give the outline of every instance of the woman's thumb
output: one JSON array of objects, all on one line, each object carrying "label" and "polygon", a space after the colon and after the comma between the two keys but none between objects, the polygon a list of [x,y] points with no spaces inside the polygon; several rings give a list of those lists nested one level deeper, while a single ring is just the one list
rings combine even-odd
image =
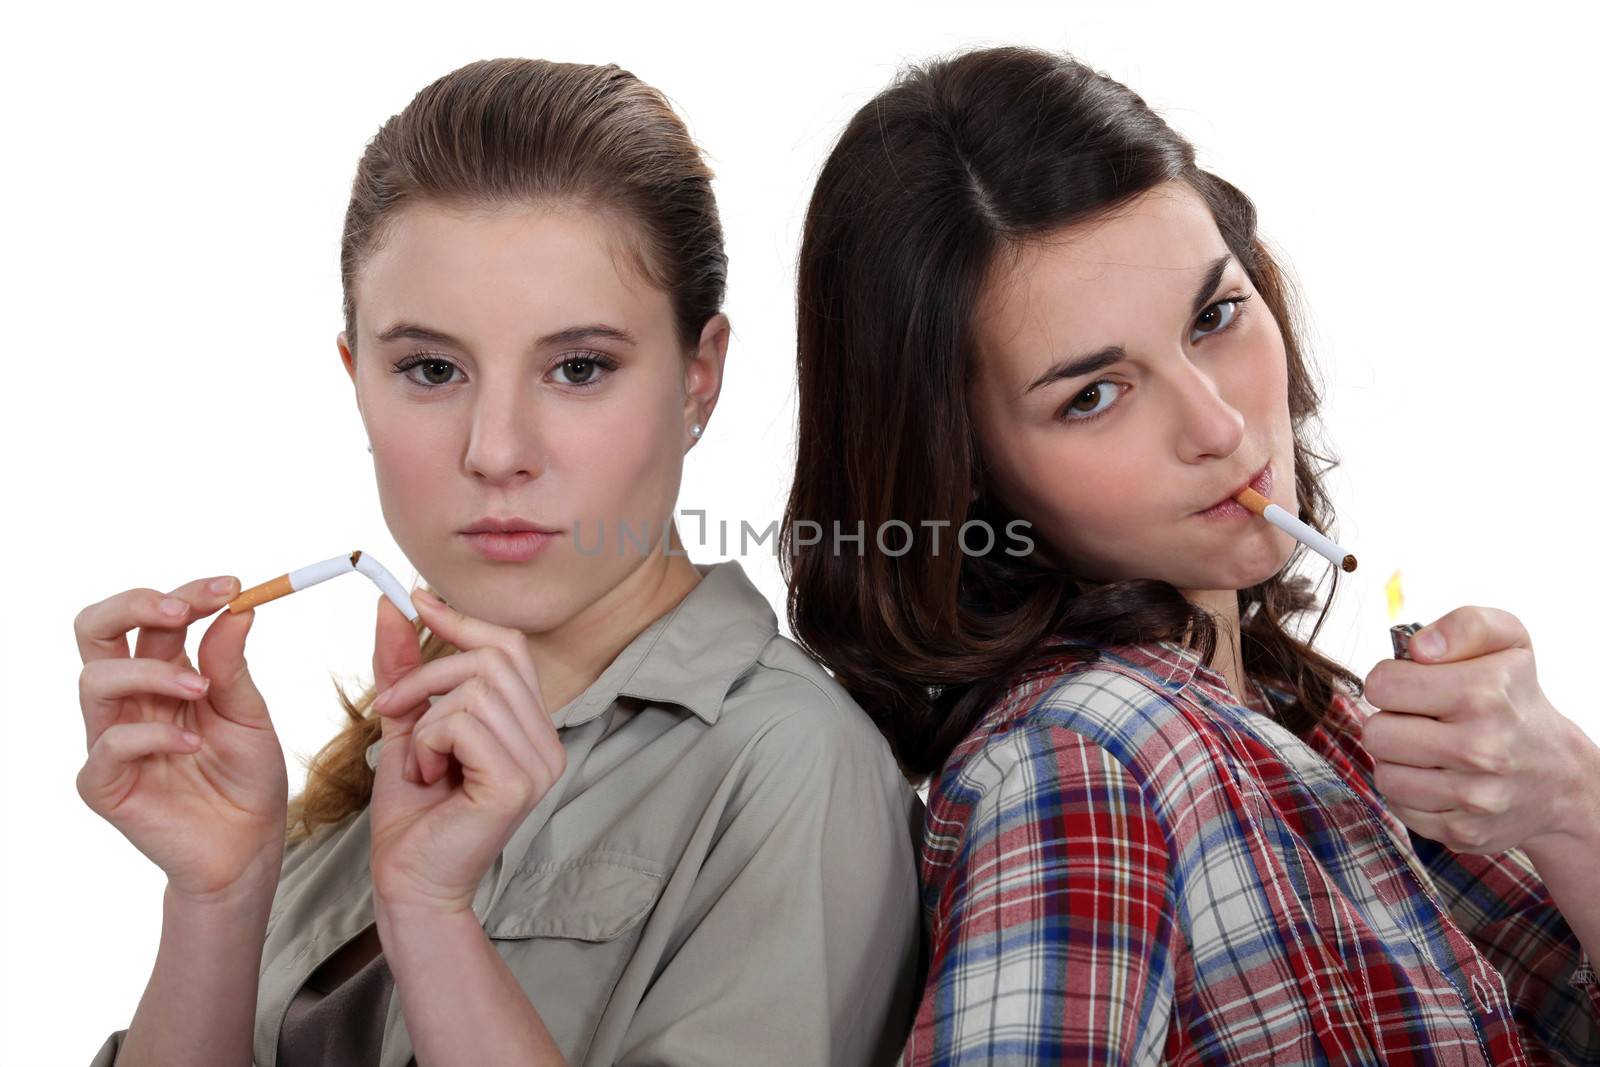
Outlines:
[{"label": "woman's thumb", "polygon": [[202,637],[198,652],[200,672],[212,682],[205,696],[215,710],[225,718],[246,725],[256,726],[267,725],[270,721],[264,699],[254,684],[244,654],[246,637],[253,624],[255,613],[253,609],[235,614],[225,609]]},{"label": "woman's thumb", "polygon": [[373,667],[375,687],[380,694],[421,663],[421,655],[419,637],[414,625],[387,597],[379,595],[374,638]]}]

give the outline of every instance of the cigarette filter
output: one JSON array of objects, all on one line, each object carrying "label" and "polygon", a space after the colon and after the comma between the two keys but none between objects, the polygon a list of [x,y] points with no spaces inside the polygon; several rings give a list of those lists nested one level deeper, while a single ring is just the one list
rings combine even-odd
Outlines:
[{"label": "cigarette filter", "polygon": [[409,620],[416,620],[418,614],[407,591],[374,557],[358,549],[346,555],[342,555],[305,566],[244,590],[226,605],[229,611],[236,614],[251,609],[260,604],[288,595],[353,570],[362,573],[372,580]]},{"label": "cigarette filter", "polygon": [[1353,572],[1357,566],[1357,559],[1346,550],[1322,534],[1301,521],[1251,488],[1247,487],[1233,498],[1242,505],[1322,555],[1346,572]]}]

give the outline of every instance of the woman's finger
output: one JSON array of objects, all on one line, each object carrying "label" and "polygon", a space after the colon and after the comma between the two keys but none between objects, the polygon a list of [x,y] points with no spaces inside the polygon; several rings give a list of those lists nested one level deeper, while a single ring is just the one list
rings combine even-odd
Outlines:
[{"label": "woman's finger", "polygon": [[[505,695],[497,691],[480,676],[468,680],[426,712],[412,729],[413,737],[428,724],[453,715],[469,715],[477,718],[485,724],[502,747],[529,776],[539,772],[548,773],[548,765],[512,711]],[[444,771],[444,762],[432,760],[426,752],[419,755],[419,768],[425,782],[435,781]]]},{"label": "woman's finger", "polygon": [[1445,812],[1430,812],[1409,808],[1403,805],[1391,804],[1389,809],[1409,829],[1430,840],[1445,843],[1445,839],[1448,835],[1443,822]]},{"label": "woman's finger", "polygon": [[87,662],[80,673],[79,692],[86,733],[86,748],[92,749],[96,741],[116,720],[122,701],[130,697],[150,694],[168,697],[176,701],[197,700],[207,692],[209,685],[189,686],[183,679],[200,679],[199,675],[175,664],[153,659],[104,659]]},{"label": "woman's finger", "polygon": [[453,755],[462,766],[464,775],[463,790],[472,802],[492,806],[523,806],[532,798],[534,787],[531,777],[523,772],[485,724],[470,714],[454,714],[431,722],[412,735],[426,762],[435,755],[447,766],[446,756]]},{"label": "woman's finger", "polygon": [[1376,784],[1386,798],[1405,807],[1431,812],[1458,810],[1468,815],[1494,818],[1509,810],[1512,795],[1509,782],[1499,776],[1438,768],[1424,769],[1380,762],[1376,768]]},{"label": "woman's finger", "polygon": [[432,599],[425,589],[412,599],[424,622],[435,634],[457,648],[465,650],[498,649],[522,677],[527,687],[542,700],[537,675],[527,645],[527,639],[520,631],[468,616],[439,600]]},{"label": "woman's finger", "polygon": [[1484,769],[1471,761],[1474,753],[1463,751],[1459,732],[1463,727],[1441,722],[1429,716],[1396,712],[1381,711],[1363,720],[1361,742],[1373,759],[1420,768],[1443,768],[1465,771]]},{"label": "woman's finger", "polygon": [[[179,599],[187,605],[187,610],[177,616],[162,616],[173,619],[174,626],[141,626],[134,647],[134,657],[171,660],[184,655],[188,627],[222,608],[240,590],[237,579],[225,576],[208,580],[196,580],[179,587],[163,599]],[[225,589],[215,590],[210,587],[210,581],[225,582]]]},{"label": "woman's finger", "polygon": [[[503,693],[528,692],[522,677],[500,649],[482,648],[446,656],[421,665],[397,681],[374,702],[373,710],[378,715],[403,721],[408,716],[425,714],[429,709],[423,705],[430,696],[442,696],[456,690],[474,677],[483,677],[496,689]],[[538,698],[531,694],[525,704],[536,702]],[[532,724],[532,715],[524,717]]]},{"label": "woman's finger", "polygon": [[1491,819],[1455,809],[1439,812],[1431,812],[1391,805],[1391,810],[1410,829],[1424,837],[1442,844],[1454,851],[1481,854],[1503,851],[1506,846],[1497,840]]},{"label": "woman's finger", "polygon": [[1458,806],[1452,794],[1459,786],[1457,780],[1461,772],[1439,768],[1422,768],[1387,762],[1377,762],[1375,769],[1375,786],[1389,804],[1427,812],[1442,812]]},{"label": "woman's finger", "polygon": [[1523,647],[1494,652],[1469,660],[1450,663],[1425,663],[1396,659],[1380,661],[1367,676],[1363,694],[1368,702],[1383,710],[1427,715],[1445,721],[1460,721],[1492,715],[1507,702],[1507,680],[1526,674],[1532,676],[1531,652]]},{"label": "woman's finger", "polygon": [[419,664],[377,694],[372,706],[373,713],[400,723],[410,718],[411,726],[422,712],[426,711],[429,698],[442,696],[479,672],[475,652],[461,651]]},{"label": "woman's finger", "polygon": [[175,652],[183,651],[182,629],[194,616],[194,609],[188,606],[192,597],[197,599],[205,584],[204,580],[197,580],[175,589],[176,598],[183,603],[185,609],[176,615],[162,611],[161,604],[172,596],[150,588],[137,588],[123,591],[83,608],[74,619],[74,635],[82,663],[111,658],[129,659],[130,651],[126,636],[131,629],[147,627],[169,634],[165,655],[151,655],[147,658],[172,658],[175,648],[169,637],[173,627],[178,627]]},{"label": "woman's finger", "polygon": [[1532,650],[1531,636],[1519,618],[1505,610],[1481,606],[1469,605],[1457,608],[1419,631],[1413,640],[1433,635],[1443,639],[1444,650],[1436,656],[1426,653],[1426,640],[1418,642],[1412,653],[1430,664],[1474,659],[1507,649]]},{"label": "woman's finger", "polygon": [[101,733],[90,750],[87,760],[77,776],[78,793],[91,808],[101,814],[120,803],[135,780],[137,761],[154,754],[190,754],[202,747],[198,735],[191,734],[172,723],[145,722],[113,725]]}]

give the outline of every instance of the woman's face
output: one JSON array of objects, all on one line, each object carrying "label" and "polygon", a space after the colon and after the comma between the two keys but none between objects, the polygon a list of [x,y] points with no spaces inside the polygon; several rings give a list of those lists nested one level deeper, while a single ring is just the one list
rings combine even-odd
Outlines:
[{"label": "woman's face", "polygon": [[[663,564],[659,541],[675,507],[691,423],[705,422],[715,399],[728,332],[722,315],[708,323],[700,349],[687,360],[676,335],[668,296],[637,273],[614,225],[576,206],[462,211],[422,201],[405,209],[358,276],[356,296],[358,343],[352,356],[345,333],[338,340],[372,447],[383,516],[401,549],[430,586],[462,610],[530,633],[554,629],[616,588],[644,564]],[[462,531],[481,517],[518,517],[559,532],[531,559],[512,563],[482,556]]]},{"label": "woman's face", "polygon": [[[1219,278],[1211,267],[1229,252],[1203,200],[1186,185],[1172,182],[1144,194],[1119,218],[1064,229],[1000,262],[979,303],[976,331],[978,351],[970,405],[989,470],[990,492],[1031,527],[1040,557],[1090,582],[1152,577],[1167,581],[1195,600],[1262,582],[1281,570],[1296,545],[1291,537],[1253,514],[1223,519],[1199,514],[1247,484],[1265,466],[1271,466],[1269,499],[1296,515],[1292,433],[1287,396],[1286,352],[1278,324],[1236,260],[1229,258]],[[1066,366],[1116,345],[1121,348],[1093,366]]]}]

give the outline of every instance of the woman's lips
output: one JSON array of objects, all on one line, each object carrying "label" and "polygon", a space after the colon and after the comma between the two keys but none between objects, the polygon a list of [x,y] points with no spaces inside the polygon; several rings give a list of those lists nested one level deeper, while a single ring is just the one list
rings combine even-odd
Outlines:
[{"label": "woman's lips", "polygon": [[463,535],[474,549],[487,558],[495,561],[520,562],[534,558],[550,541],[561,535],[557,533],[527,531],[512,533],[471,533]]},{"label": "woman's lips", "polygon": [[[1199,513],[1201,517],[1209,519],[1232,519],[1251,516],[1252,512],[1230,497],[1230,498]],[[1263,496],[1270,500],[1272,485],[1272,470],[1269,462],[1250,483],[1250,487]]]}]

